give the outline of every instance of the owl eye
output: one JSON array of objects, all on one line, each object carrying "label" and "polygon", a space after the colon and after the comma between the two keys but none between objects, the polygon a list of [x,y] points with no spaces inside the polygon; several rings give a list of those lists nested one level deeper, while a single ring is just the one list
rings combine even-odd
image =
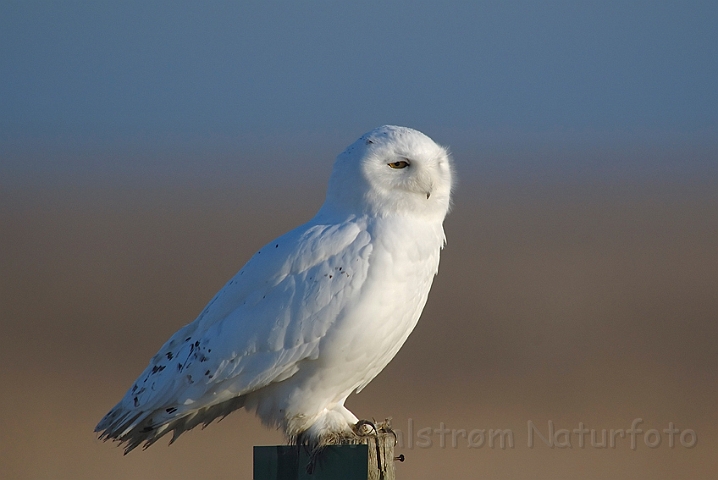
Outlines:
[{"label": "owl eye", "polygon": [[398,162],[389,163],[388,166],[395,169],[402,169],[407,167],[410,165],[409,162],[405,161],[396,161]]}]

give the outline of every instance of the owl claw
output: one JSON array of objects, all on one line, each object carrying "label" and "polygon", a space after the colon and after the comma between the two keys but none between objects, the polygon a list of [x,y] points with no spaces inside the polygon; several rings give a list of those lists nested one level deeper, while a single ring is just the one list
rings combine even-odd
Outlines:
[{"label": "owl claw", "polygon": [[[373,421],[365,420],[359,420],[354,427],[355,433],[359,436],[370,436],[368,435],[378,436],[379,432],[379,428],[377,426]],[[373,430],[373,433],[370,431]]]},{"label": "owl claw", "polygon": [[381,434],[390,434],[394,437],[396,446],[397,436],[391,427],[391,419],[387,418],[384,422],[379,423],[374,420],[359,420],[354,426],[354,431],[357,436],[362,437],[372,436],[377,437]]}]

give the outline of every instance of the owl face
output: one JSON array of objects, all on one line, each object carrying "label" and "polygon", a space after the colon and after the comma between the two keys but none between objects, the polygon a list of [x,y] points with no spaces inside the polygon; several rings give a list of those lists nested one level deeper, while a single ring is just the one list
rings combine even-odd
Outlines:
[{"label": "owl face", "polygon": [[450,158],[446,150],[418,131],[403,127],[383,126],[365,134],[337,158],[328,192],[342,198],[343,204],[379,215],[406,214],[444,217],[449,209],[452,184],[452,168]]}]

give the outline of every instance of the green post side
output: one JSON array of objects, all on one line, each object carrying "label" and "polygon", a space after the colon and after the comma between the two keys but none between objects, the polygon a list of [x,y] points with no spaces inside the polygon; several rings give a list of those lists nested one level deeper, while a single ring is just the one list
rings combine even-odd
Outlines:
[{"label": "green post side", "polygon": [[368,480],[368,447],[365,443],[358,445],[335,445],[326,447],[316,461],[313,473],[309,474],[306,467],[309,463],[309,454],[306,449],[302,447],[282,445],[276,446],[255,446],[253,452],[254,465],[253,470],[253,480]]}]

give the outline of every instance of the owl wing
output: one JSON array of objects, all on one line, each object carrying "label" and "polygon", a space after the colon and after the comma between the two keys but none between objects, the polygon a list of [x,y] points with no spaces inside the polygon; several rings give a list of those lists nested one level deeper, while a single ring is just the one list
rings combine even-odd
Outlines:
[{"label": "owl wing", "polygon": [[367,276],[368,262],[372,249],[370,234],[356,220],[337,224],[311,222],[288,233],[263,247],[213,298],[195,321],[182,328],[165,343],[121,401],[103,418],[96,428],[102,438],[127,442],[126,452],[145,441],[147,446],[173,429],[176,436],[200,423],[208,424],[215,418],[242,406],[242,396],[267,385],[291,377],[298,369],[299,361],[318,358],[320,342],[348,302],[361,288]]}]

